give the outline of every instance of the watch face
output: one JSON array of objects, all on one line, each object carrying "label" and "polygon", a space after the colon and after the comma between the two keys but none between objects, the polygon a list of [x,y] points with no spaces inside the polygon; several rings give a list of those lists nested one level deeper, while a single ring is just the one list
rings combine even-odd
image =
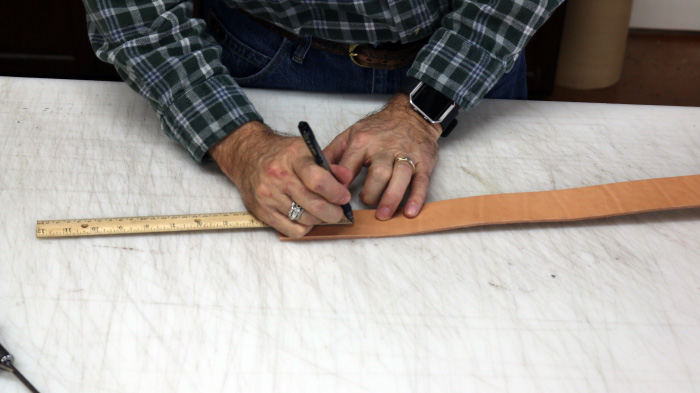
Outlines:
[{"label": "watch face", "polygon": [[411,95],[411,103],[425,116],[432,122],[437,123],[441,122],[443,120],[443,116],[454,106],[454,102],[435,90],[430,88],[426,88],[426,85],[422,85],[416,92]]}]

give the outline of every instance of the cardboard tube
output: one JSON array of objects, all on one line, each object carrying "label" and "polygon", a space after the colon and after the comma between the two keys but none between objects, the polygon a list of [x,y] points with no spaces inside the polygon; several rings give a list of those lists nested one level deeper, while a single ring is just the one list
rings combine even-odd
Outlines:
[{"label": "cardboard tube", "polygon": [[561,45],[557,69],[556,84],[563,87],[578,89],[595,89],[609,87],[618,82],[621,74],[633,0],[568,0]]}]

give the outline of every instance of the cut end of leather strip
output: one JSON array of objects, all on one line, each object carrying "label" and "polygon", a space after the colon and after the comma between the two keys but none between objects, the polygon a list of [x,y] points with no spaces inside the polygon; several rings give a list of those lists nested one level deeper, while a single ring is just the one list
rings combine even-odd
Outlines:
[{"label": "cut end of leather strip", "polygon": [[548,191],[519,193],[485,195],[434,202],[425,204],[420,214],[414,218],[407,218],[400,210],[391,220],[381,221],[375,218],[375,210],[355,210],[355,224],[351,226],[315,226],[306,236],[296,239],[279,234],[281,241],[296,241],[371,238],[415,235],[461,228],[490,225],[547,222],[567,222],[657,211],[700,207],[700,175],[685,176],[640,180],[577,188]]}]

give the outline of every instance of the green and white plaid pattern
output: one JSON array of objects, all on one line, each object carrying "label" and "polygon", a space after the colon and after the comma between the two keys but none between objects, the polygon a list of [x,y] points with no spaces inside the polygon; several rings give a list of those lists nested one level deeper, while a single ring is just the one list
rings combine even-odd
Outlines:
[{"label": "green and white plaid pattern", "polygon": [[[349,44],[396,42],[406,43],[430,37],[428,44],[420,51],[408,74],[429,84],[467,109],[475,105],[513,65],[515,60],[530,38],[562,0],[268,0],[222,0],[231,5],[274,23],[301,36],[312,36]],[[158,114],[165,133],[183,145],[196,161],[200,161],[209,148],[245,122],[262,119],[220,60],[221,50],[205,30],[203,20],[192,18],[192,4],[185,0],[83,0],[87,14],[89,35],[93,48],[100,59],[113,64],[129,86],[143,95]]]}]

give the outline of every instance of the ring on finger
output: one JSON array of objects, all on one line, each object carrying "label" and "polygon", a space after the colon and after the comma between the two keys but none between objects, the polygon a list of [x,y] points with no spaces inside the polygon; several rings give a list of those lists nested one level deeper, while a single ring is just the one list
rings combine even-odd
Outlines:
[{"label": "ring on finger", "polygon": [[415,162],[414,164],[413,160],[408,157],[404,156],[405,157],[398,157],[394,159],[395,163],[402,162],[406,162],[410,164],[414,173],[415,173],[416,167]]},{"label": "ring on finger", "polygon": [[292,221],[298,221],[302,215],[304,211],[304,209],[299,205],[295,202],[293,200],[290,208],[288,212],[288,218]]}]

